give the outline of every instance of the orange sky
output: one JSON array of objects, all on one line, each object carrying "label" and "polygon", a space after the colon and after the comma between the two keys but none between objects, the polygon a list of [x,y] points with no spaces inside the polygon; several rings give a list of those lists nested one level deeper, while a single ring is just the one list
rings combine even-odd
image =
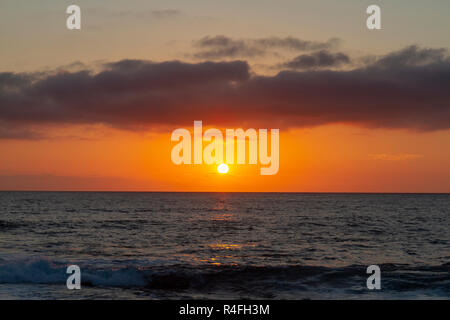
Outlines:
[{"label": "orange sky", "polygon": [[[447,84],[450,78],[449,35],[449,2],[413,0],[407,2],[377,1],[382,5],[383,29],[372,32],[365,27],[366,8],[372,1],[325,1],[302,0],[259,1],[257,11],[254,1],[159,0],[151,1],[121,1],[79,0],[83,18],[81,31],[68,31],[65,24],[67,3],[59,1],[25,2],[6,0],[2,6],[0,41],[3,45],[0,66],[0,190],[219,191],[336,192],[450,192],[450,139]],[[257,123],[279,120],[287,128],[280,128],[280,163],[278,175],[261,177],[258,165],[231,165],[228,175],[218,175],[215,165],[174,165],[171,160],[171,131],[179,127],[171,124],[187,121],[192,131],[193,120],[203,120],[205,126],[214,127],[219,124],[206,122],[221,119],[237,121],[237,129],[250,117]],[[346,56],[347,63],[309,69],[288,69],[297,62],[314,60],[323,50],[329,57]],[[137,65],[117,65],[110,70],[109,62],[126,61],[137,58]],[[295,43],[319,46],[322,50],[295,48]],[[214,110],[202,119],[190,118],[205,110]],[[204,44],[205,40],[226,40],[218,45]],[[221,50],[233,54],[210,57]],[[35,128],[42,136],[26,135]],[[198,77],[200,85],[193,90],[191,85]],[[106,69],[107,73],[97,77],[96,72]],[[357,70],[351,74],[337,74],[348,70]],[[146,64],[142,73],[139,62]],[[419,75],[409,82],[409,75]],[[217,105],[209,109],[212,100]],[[91,80],[92,87],[84,87]],[[159,124],[165,128],[154,129]]]},{"label": "orange sky", "polygon": [[259,165],[231,165],[227,175],[218,175],[215,165],[173,165],[170,156],[171,149],[176,143],[170,141],[170,133],[132,133],[100,127],[92,128],[74,127],[62,129],[52,129],[53,139],[33,141],[4,140],[0,142],[2,153],[0,160],[0,173],[5,175],[0,184],[1,190],[93,190],[136,191],[248,191],[325,192],[450,192],[450,150],[443,147],[450,144],[450,136],[448,131],[428,133],[415,133],[402,130],[375,130],[343,125],[331,125],[308,129],[298,129],[280,133],[280,168],[278,174],[271,176],[260,176]]}]

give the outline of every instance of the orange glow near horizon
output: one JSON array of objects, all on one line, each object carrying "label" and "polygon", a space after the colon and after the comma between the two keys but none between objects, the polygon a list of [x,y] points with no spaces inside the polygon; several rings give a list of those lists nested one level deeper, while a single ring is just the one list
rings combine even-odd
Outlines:
[{"label": "orange glow near horizon", "polygon": [[100,127],[87,130],[81,127],[67,128],[63,131],[53,130],[54,138],[43,140],[4,140],[0,142],[2,153],[0,160],[0,190],[115,191],[142,191],[277,192],[450,192],[450,150],[442,147],[450,144],[449,131],[418,133],[396,130],[383,130],[365,129],[344,125],[331,125],[322,127],[280,131],[280,170],[275,176],[260,176],[260,165],[236,165],[226,174],[217,174],[217,165],[174,165],[170,157],[172,145],[169,132],[135,133]]}]

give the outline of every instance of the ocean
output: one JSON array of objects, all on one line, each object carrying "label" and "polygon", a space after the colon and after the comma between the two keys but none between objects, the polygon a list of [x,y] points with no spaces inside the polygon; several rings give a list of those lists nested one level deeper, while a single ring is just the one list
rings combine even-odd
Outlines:
[{"label": "ocean", "polygon": [[[260,193],[142,193],[74,192],[0,192],[0,299],[450,299],[450,194],[358,194]],[[368,290],[366,283],[368,276],[366,270],[369,265],[378,265],[381,271],[381,290]],[[68,265],[78,265],[81,270],[81,290],[67,290]]]}]

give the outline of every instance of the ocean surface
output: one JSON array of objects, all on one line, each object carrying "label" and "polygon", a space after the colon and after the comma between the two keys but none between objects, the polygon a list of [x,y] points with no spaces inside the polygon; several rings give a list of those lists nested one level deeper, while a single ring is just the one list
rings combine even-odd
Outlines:
[{"label": "ocean surface", "polygon": [[[46,192],[0,192],[0,299],[450,299],[450,194],[320,194],[268,193],[120,193]],[[366,285],[368,265],[378,265],[381,270],[381,290],[369,290]],[[66,268],[74,264],[81,268],[81,290],[68,290]]]}]

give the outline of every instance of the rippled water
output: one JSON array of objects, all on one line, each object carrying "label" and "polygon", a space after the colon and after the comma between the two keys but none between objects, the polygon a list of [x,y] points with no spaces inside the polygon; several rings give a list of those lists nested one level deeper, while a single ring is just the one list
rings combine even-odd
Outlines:
[{"label": "rippled water", "polygon": [[[271,299],[336,298],[450,298],[450,195],[398,194],[302,194],[260,193],[104,193],[0,192],[0,298],[131,298],[135,299],[198,298],[267,298]],[[66,290],[66,267],[71,264],[80,265],[82,273],[82,289],[77,291]],[[371,291],[366,288],[366,267],[373,264],[379,265],[382,273],[382,291]]]}]

